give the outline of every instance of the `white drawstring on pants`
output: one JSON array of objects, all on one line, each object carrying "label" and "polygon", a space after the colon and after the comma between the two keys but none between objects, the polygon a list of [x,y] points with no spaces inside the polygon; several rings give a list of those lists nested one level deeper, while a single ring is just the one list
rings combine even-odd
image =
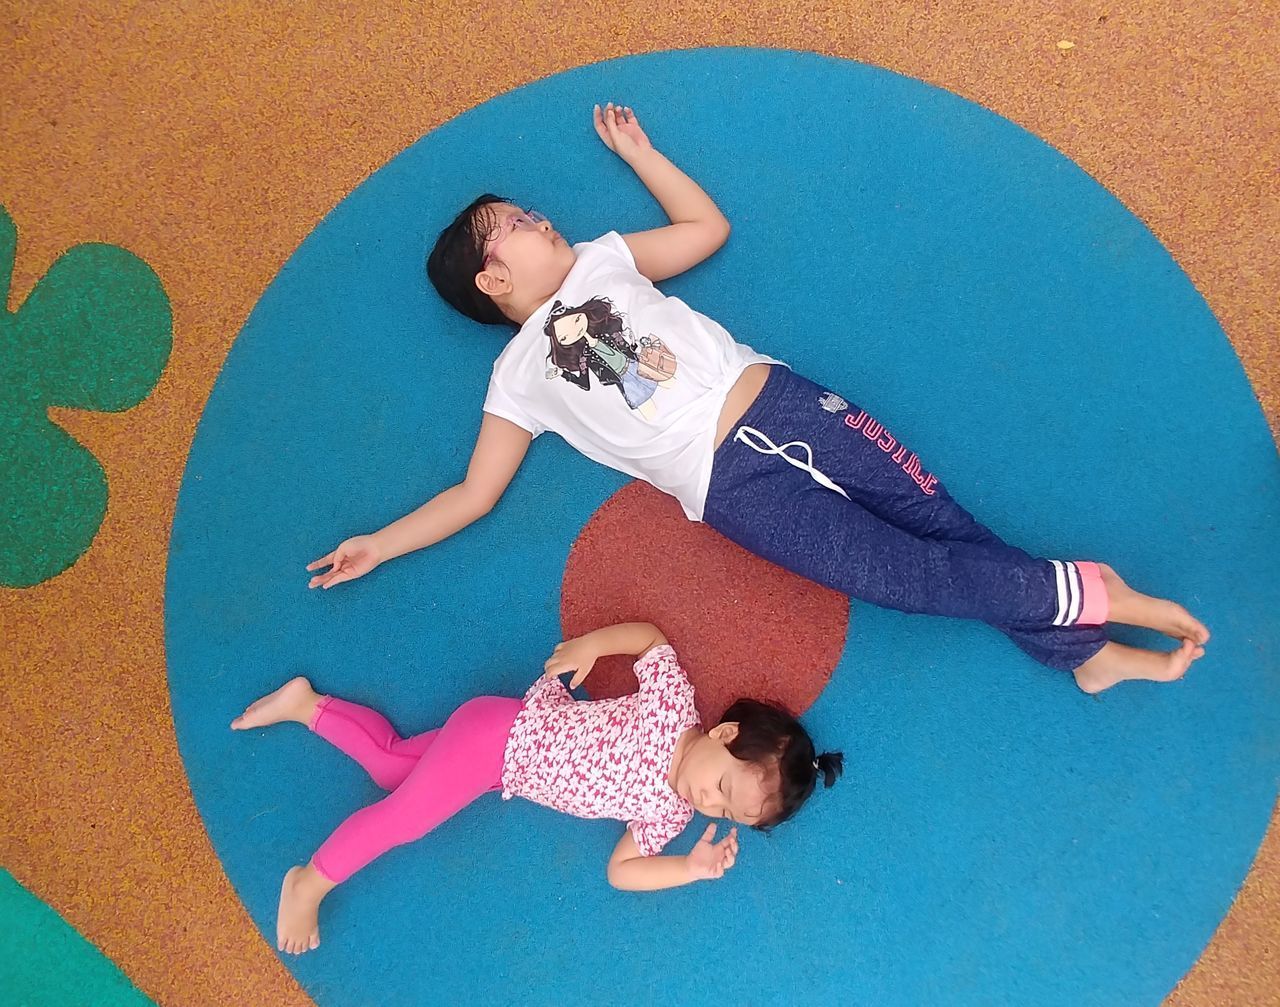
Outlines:
[{"label": "white drawstring on pants", "polygon": [[[808,472],[817,483],[850,499],[844,490],[813,465],[813,453],[811,447],[804,441],[793,441],[781,446],[776,445],[769,437],[757,429],[747,426],[739,426],[733,440],[740,441],[757,452],[768,455],[777,455],[793,466]],[[802,460],[787,453],[787,449],[796,446],[803,448],[807,455],[807,460]],[[752,441],[752,437],[759,439],[764,445]]]}]

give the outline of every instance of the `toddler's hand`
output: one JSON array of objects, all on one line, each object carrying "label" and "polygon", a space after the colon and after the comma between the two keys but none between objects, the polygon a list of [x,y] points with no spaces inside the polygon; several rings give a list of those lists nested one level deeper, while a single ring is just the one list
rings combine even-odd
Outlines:
[{"label": "toddler's hand", "polygon": [[652,145],[644,132],[630,107],[616,106],[610,101],[602,111],[598,104],[594,106],[593,115],[596,132],[608,148],[618,154],[625,161],[645,150],[652,149]]},{"label": "toddler's hand", "polygon": [[574,672],[569,688],[577,688],[588,676],[598,656],[591,647],[580,638],[557,644],[551,656],[544,664],[544,677],[553,678],[570,671]]},{"label": "toddler's hand", "polygon": [[358,578],[374,569],[383,560],[372,535],[361,535],[347,539],[334,551],[308,565],[306,569],[312,571],[331,564],[330,569],[311,578],[309,588],[321,587],[327,589],[337,584]]},{"label": "toddler's hand", "polygon": [[713,822],[708,826],[695,846],[686,857],[686,864],[691,880],[718,879],[735,864],[738,847],[736,827],[732,827],[724,839],[717,843],[712,843],[718,826]]}]

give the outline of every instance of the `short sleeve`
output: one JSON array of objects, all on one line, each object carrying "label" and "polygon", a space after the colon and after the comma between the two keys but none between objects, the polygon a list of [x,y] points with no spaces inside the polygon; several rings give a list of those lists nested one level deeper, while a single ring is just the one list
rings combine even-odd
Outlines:
[{"label": "short sleeve", "polygon": [[683,809],[658,820],[633,820],[627,824],[639,851],[645,857],[658,855],[663,849],[687,827],[693,816],[692,809]]},{"label": "short sleeve", "polygon": [[627,268],[634,271],[637,269],[634,258],[627,243],[615,229],[594,240],[591,244],[600,246],[622,260]]},{"label": "short sleeve", "polygon": [[543,675],[531,685],[523,698],[523,702],[526,708],[533,709],[552,707],[576,702],[563,683],[559,678],[549,678]]},{"label": "short sleeve", "polygon": [[513,398],[503,387],[496,371],[491,377],[482,411],[504,418],[527,431],[535,438],[547,429],[519,406]]},{"label": "short sleeve", "polygon": [[639,684],[639,692],[668,692],[674,689],[680,691],[692,689],[687,677],[679,663],[674,650],[668,643],[651,648],[633,664],[633,669]]}]

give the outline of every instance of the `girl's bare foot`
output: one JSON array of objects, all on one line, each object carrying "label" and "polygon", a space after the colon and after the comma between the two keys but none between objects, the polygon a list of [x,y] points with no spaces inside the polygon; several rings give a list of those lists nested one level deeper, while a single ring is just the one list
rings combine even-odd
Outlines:
[{"label": "girl's bare foot", "polygon": [[1130,647],[1116,642],[1109,642],[1092,658],[1074,671],[1076,682],[1080,689],[1089,694],[1096,694],[1121,681],[1137,679],[1164,682],[1170,682],[1182,677],[1192,662],[1204,655],[1204,649],[1190,640],[1185,640],[1177,650],[1165,653]]},{"label": "girl's bare foot", "polygon": [[1099,572],[1107,591],[1109,606],[1108,621],[1154,629],[1171,637],[1200,645],[1207,643],[1210,635],[1208,630],[1183,607],[1172,601],[1152,597],[1133,590],[1106,564],[1098,564]]},{"label": "girl's bare foot", "polygon": [[283,880],[277,920],[277,948],[291,954],[300,954],[317,948],[320,943],[318,927],[318,909],[322,900],[335,885],[323,877],[311,864],[290,868]]},{"label": "girl's bare foot", "polygon": [[263,727],[290,720],[309,725],[316,705],[322,697],[314,691],[310,683],[305,677],[300,676],[291,680],[272,693],[254,702],[238,717],[231,722],[231,728],[237,730]]}]

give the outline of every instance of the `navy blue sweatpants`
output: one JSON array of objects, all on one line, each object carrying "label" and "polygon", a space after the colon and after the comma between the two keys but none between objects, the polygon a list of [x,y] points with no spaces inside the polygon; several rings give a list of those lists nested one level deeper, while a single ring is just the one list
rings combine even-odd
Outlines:
[{"label": "navy blue sweatpants", "polygon": [[870,416],[838,395],[776,364],[759,396],[716,451],[703,517],[706,523],[751,552],[849,596],[898,610],[981,620],[1000,629],[1033,658],[1055,669],[1072,670],[1085,662],[1105,645],[1106,594],[1095,563],[1037,559],[1005,543],[957,504],[919,459]]}]

